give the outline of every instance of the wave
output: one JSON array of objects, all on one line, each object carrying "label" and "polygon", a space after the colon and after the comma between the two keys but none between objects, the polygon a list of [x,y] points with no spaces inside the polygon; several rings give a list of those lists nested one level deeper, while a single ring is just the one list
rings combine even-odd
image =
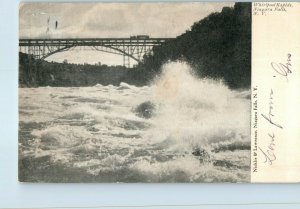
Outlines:
[{"label": "wave", "polygon": [[168,148],[175,147],[181,150],[186,148],[190,150],[196,147],[203,147],[226,142],[235,142],[248,143],[250,139],[250,100],[248,99],[249,91],[239,92],[231,90],[220,81],[195,77],[192,70],[186,63],[180,62],[167,63],[163,68],[162,75],[155,80],[152,85],[153,94],[151,102],[156,106],[155,115],[152,119],[154,126],[145,133],[145,137],[149,140],[155,143],[167,141],[174,144]]}]

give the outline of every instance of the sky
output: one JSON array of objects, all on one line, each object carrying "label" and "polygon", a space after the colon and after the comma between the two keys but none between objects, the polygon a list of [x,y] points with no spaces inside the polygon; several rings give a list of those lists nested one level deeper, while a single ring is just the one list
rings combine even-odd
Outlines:
[{"label": "sky", "polygon": [[[190,29],[194,22],[196,22],[204,18],[212,12],[220,12],[224,6],[232,6],[235,4],[230,2],[208,3],[196,3],[21,3],[19,10],[19,32],[20,38],[121,38],[125,38],[134,35],[150,35],[150,37],[169,38],[175,37]],[[87,50],[83,51],[77,50],[75,51],[63,52],[52,55],[46,60],[62,62],[65,58],[71,63],[96,63],[100,62],[104,64],[113,65],[122,64],[123,57],[121,56]]]}]

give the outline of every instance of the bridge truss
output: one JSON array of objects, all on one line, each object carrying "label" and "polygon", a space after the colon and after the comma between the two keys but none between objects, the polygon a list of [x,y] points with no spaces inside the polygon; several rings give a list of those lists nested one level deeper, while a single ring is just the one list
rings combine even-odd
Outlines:
[{"label": "bridge truss", "polygon": [[161,44],[167,41],[171,40],[171,38],[148,38],[144,39],[130,38],[87,38],[83,39],[19,39],[19,51],[31,55],[37,59],[45,59],[50,56],[56,53],[72,50],[76,48],[87,50],[95,50],[124,56],[123,57],[123,65],[126,67],[131,67],[130,63],[130,59],[132,59],[139,63],[143,61],[143,56],[148,53],[151,53],[153,47]]}]

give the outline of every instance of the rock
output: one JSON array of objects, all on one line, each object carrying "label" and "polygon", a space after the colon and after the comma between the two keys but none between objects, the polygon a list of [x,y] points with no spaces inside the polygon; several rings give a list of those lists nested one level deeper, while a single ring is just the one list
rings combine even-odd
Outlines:
[{"label": "rock", "polygon": [[210,160],[210,154],[204,149],[200,148],[196,148],[192,153],[193,155],[199,157],[201,163],[205,162],[209,162]]},{"label": "rock", "polygon": [[136,115],[140,117],[148,119],[152,117],[154,113],[155,109],[155,105],[152,102],[148,101],[146,102],[144,102],[137,106],[134,111],[135,111]]},{"label": "rock", "polygon": [[215,160],[213,163],[214,166],[224,167],[226,168],[233,169],[237,169],[238,167],[239,166],[235,165],[228,161],[224,160]]}]

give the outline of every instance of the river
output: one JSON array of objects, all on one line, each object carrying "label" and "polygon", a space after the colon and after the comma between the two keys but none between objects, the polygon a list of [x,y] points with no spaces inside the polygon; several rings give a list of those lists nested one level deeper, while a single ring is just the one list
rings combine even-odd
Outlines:
[{"label": "river", "polygon": [[138,87],[122,83],[118,86],[103,86],[99,84],[92,87],[55,87],[19,88],[19,179],[23,181],[44,182],[250,182],[250,91],[237,91],[231,90],[220,81],[215,81],[208,79],[197,79],[188,65],[184,63],[176,62],[164,66],[162,75],[156,78],[150,86]]}]

